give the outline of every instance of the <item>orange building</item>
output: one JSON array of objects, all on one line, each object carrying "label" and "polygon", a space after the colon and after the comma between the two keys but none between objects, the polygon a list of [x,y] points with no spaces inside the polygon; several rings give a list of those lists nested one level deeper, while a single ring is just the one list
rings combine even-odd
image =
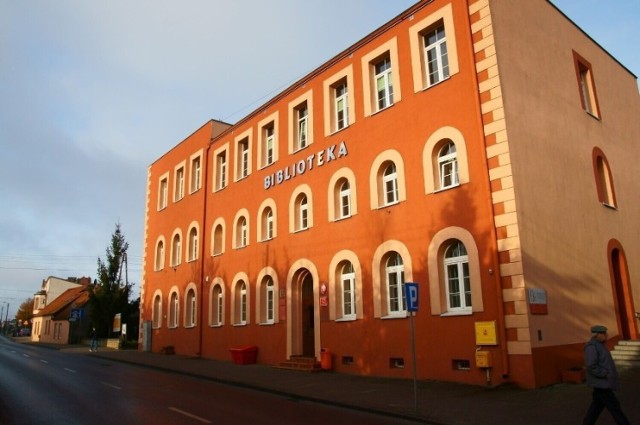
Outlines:
[{"label": "orange building", "polygon": [[172,346],[177,353],[230,361],[229,349],[255,345],[259,363],[276,365],[301,358],[329,359],[335,372],[409,378],[412,374],[411,330],[404,282],[417,282],[419,306],[414,317],[417,377],[477,384],[513,382],[527,388],[560,381],[562,370],[582,364],[582,347],[592,323],[606,324],[614,341],[639,338],[635,312],[640,305],[640,203],[638,199],[640,104],[636,78],[546,0],[431,0],[418,3],[310,73],[234,125],[210,120],[148,168],[141,312],[143,349],[157,351]]}]

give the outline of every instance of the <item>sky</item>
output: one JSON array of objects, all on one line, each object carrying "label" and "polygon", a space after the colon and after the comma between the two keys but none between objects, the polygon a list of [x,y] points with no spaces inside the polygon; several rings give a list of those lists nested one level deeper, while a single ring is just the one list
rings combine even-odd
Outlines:
[{"label": "sky", "polygon": [[[138,292],[141,279],[147,167],[211,118],[234,123],[303,76],[411,6],[417,0],[334,0],[312,1],[276,0],[201,0],[169,1],[115,0],[104,2],[77,0],[0,0],[0,312],[13,319],[18,305],[38,291],[46,277],[97,277],[97,258],[104,259],[117,222],[129,243],[127,276]],[[640,75],[640,0],[553,0],[555,5],[633,73]]]}]

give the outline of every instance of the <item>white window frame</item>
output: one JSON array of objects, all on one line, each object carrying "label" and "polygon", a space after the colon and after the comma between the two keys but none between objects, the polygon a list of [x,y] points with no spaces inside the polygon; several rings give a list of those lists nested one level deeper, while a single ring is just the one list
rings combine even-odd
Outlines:
[{"label": "white window frame", "polygon": [[211,302],[210,325],[212,327],[221,327],[224,323],[224,297],[223,288],[222,284],[218,283],[214,283],[211,290]]},{"label": "white window frame", "polygon": [[177,266],[181,264],[181,234],[179,233],[174,233],[171,240],[171,260],[170,265],[173,267]]},{"label": "white window frame", "polygon": [[278,159],[278,154],[279,150],[278,146],[279,130],[279,112],[274,112],[258,122],[258,137],[259,139],[257,145],[257,168],[260,169],[265,168],[275,163]]},{"label": "white window frame", "polygon": [[296,150],[302,150],[308,146],[309,122],[308,120],[309,110],[306,102],[305,102],[295,109],[297,122],[296,141]]},{"label": "white window frame", "polygon": [[[198,230],[196,227],[192,227],[189,231],[188,238],[188,243],[187,262],[191,262],[197,260],[199,256],[199,239]],[[195,236],[194,234],[195,231]]]},{"label": "white window frame", "polygon": [[339,193],[339,209],[340,213],[339,218],[342,219],[351,217],[352,214],[351,209],[351,186],[349,180],[345,178],[340,186]]},{"label": "white window frame", "polygon": [[235,324],[242,326],[247,325],[248,311],[247,313],[248,299],[247,284],[244,280],[240,280],[240,281],[236,283],[237,297],[236,301],[237,305],[237,319]]},{"label": "white window frame", "polygon": [[398,181],[397,168],[394,162],[390,162],[384,170],[382,177],[383,205],[384,206],[388,206],[396,204],[399,202],[399,196]]},{"label": "white window frame", "polygon": [[229,145],[228,143],[223,146],[215,151],[213,156],[214,160],[214,178],[213,191],[219,191],[227,187],[229,179],[229,169],[228,165],[229,157],[228,150],[229,152]]},{"label": "white window frame", "polygon": [[[395,252],[390,254],[385,262],[385,282],[387,294],[387,314],[391,317],[405,317],[407,312],[406,309],[406,300],[403,287],[404,281],[404,262],[400,254]],[[397,308],[393,308],[394,302]],[[390,263],[395,260],[395,264]]]},{"label": "white window frame", "polygon": [[[292,154],[308,147],[313,144],[313,91],[310,90],[288,103],[288,117],[289,121],[288,128],[288,152]],[[301,138],[301,127],[306,128],[304,142]],[[306,110],[306,115],[302,116],[299,114],[301,110]]]},{"label": "white window frame", "polygon": [[174,184],[174,203],[179,201],[184,198],[185,174],[185,165],[183,161],[180,165],[176,166],[174,174],[175,175]]},{"label": "white window frame", "polygon": [[335,94],[334,103],[335,120],[336,132],[349,126],[349,95],[347,82],[346,79],[339,83],[336,87],[333,88]]},{"label": "white window frame", "polygon": [[[472,311],[470,272],[469,267],[469,258],[464,244],[460,241],[455,241],[449,245],[445,251],[443,259],[443,263],[447,304],[447,311],[456,313]],[[464,254],[448,257],[449,253],[458,246],[462,247]],[[459,305],[452,305],[452,296],[457,296]],[[451,276],[452,270],[456,270],[456,276]],[[453,285],[457,285],[457,291],[453,291]]]},{"label": "white window frame", "polygon": [[265,227],[264,232],[265,232],[264,236],[265,236],[263,240],[269,240],[273,239],[274,235],[274,215],[272,207],[266,207],[264,212],[265,216],[265,221],[264,225]]},{"label": "white window frame", "polygon": [[[340,285],[342,309],[342,320],[355,320],[357,316],[356,307],[357,307],[356,300],[356,286],[355,273],[353,265],[351,262],[347,262],[341,267],[340,278]],[[351,305],[351,311],[347,314],[347,306]],[[346,271],[347,267],[351,267],[349,271]],[[348,283],[349,288],[345,287]]]},{"label": "white window frame", "polygon": [[155,271],[159,271],[163,269],[164,268],[165,254],[164,238],[160,238],[156,243],[155,256],[155,260],[154,264],[155,268]]},{"label": "white window frame", "polygon": [[190,194],[197,192],[202,186],[202,149],[199,152],[191,156],[190,163]]},{"label": "white window frame", "polygon": [[249,240],[249,223],[248,218],[244,215],[239,215],[236,221],[235,236],[235,249],[240,249],[248,246]]},{"label": "white window frame", "polygon": [[[447,44],[445,25],[442,22],[434,28],[422,35],[424,46],[424,60],[425,80],[428,87],[432,86],[445,80],[450,77]],[[430,43],[430,38],[433,35],[436,39]]]},{"label": "white window frame", "polygon": [[386,109],[394,104],[393,91],[392,64],[390,56],[386,56],[381,58],[373,64],[374,70],[374,87],[376,95],[375,97],[376,101],[376,111],[380,111]]},{"label": "white window frame", "polygon": [[152,322],[152,328],[157,329],[161,328],[162,324],[162,297],[160,293],[156,293],[153,298]]},{"label": "white window frame", "polygon": [[449,141],[438,151],[438,166],[440,181],[440,189],[445,189],[458,186],[460,185],[459,180],[457,153],[456,146],[453,142]]},{"label": "white window frame", "polygon": [[299,195],[299,202],[297,202],[298,214],[298,224],[297,231],[307,230],[309,227],[309,204],[307,195],[303,193],[303,194]]},{"label": "white window frame", "polygon": [[196,326],[197,302],[196,290],[192,288],[188,288],[186,293],[185,300],[185,327],[189,328]]},{"label": "white window frame", "polygon": [[168,322],[168,327],[174,329],[179,326],[179,296],[177,291],[172,291],[170,295],[168,309],[169,307]]},{"label": "white window frame", "polygon": [[164,175],[160,177],[159,181],[158,192],[158,211],[165,209],[168,205],[168,199],[169,177],[169,173],[165,173]]}]

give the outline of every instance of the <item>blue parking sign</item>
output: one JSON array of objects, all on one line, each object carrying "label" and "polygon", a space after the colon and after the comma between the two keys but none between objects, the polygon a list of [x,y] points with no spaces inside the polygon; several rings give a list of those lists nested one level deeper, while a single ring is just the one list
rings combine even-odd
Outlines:
[{"label": "blue parking sign", "polygon": [[417,312],[419,304],[419,288],[417,283],[409,282],[404,283],[405,296],[407,304],[407,311],[412,312]]}]

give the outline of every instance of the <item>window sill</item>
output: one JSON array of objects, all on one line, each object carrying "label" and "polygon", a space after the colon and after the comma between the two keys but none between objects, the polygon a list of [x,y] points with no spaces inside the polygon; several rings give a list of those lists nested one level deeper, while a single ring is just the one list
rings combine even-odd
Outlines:
[{"label": "window sill", "polygon": [[222,324],[212,324],[214,325],[209,325],[210,328],[220,328],[224,325]]},{"label": "window sill", "polygon": [[233,324],[234,327],[243,327],[247,326],[247,323],[241,323],[237,324]]},{"label": "window sill", "polygon": [[275,322],[262,322],[264,323],[259,323],[259,326],[271,326],[275,325]]},{"label": "window sill", "polygon": [[402,311],[404,312],[392,313],[391,314],[384,316],[383,316],[380,318],[384,320],[393,319],[403,319],[408,317],[408,315],[406,311]]},{"label": "window sill", "polygon": [[293,234],[297,233],[301,233],[309,230],[311,228],[309,227],[305,228],[299,229],[294,230]]},{"label": "window sill", "polygon": [[400,202],[401,201],[396,201],[394,202],[382,205],[381,205],[377,208],[380,210],[382,209],[391,207],[399,204]]},{"label": "window sill", "polygon": [[292,154],[295,154],[309,148],[310,147],[310,143],[303,147],[299,147],[294,150],[293,150]]},{"label": "window sill", "polygon": [[349,216],[339,217],[335,218],[334,221],[335,222],[343,221],[348,219],[352,217],[354,215],[347,215]]},{"label": "window sill", "polygon": [[376,111],[372,112],[370,116],[373,116],[383,112],[391,108],[395,105],[395,102],[389,105],[384,107],[385,108],[377,109]]},{"label": "window sill", "polygon": [[596,121],[601,121],[601,118],[593,113],[586,110],[585,109],[586,114],[593,118],[594,119],[598,120]]},{"label": "window sill", "polygon": [[442,84],[452,78],[449,76],[433,84],[423,87],[421,91],[426,91],[441,84]]},{"label": "window sill", "polygon": [[461,316],[469,316],[473,314],[473,311],[469,309],[470,310],[450,311],[441,314],[440,316],[442,317]]},{"label": "window sill", "polygon": [[605,202],[603,202],[602,205],[607,208],[609,209],[616,210],[617,210],[617,207],[614,205],[609,204]]},{"label": "window sill", "polygon": [[342,317],[335,320],[335,322],[352,322],[357,320],[357,317],[353,316],[344,316],[346,317]]},{"label": "window sill", "polygon": [[200,187],[199,187],[197,188],[196,188],[192,190],[190,190],[189,195],[192,195],[196,193],[200,190]]},{"label": "window sill", "polygon": [[328,136],[332,136],[341,132],[349,128],[350,124],[343,126],[342,128],[333,130]]},{"label": "window sill", "polygon": [[268,238],[260,240],[259,242],[263,243],[272,241],[275,238],[273,237],[269,238]]},{"label": "window sill", "polygon": [[192,325],[185,325],[185,329],[192,329],[196,328],[196,325],[194,324]]},{"label": "window sill", "polygon": [[433,193],[438,193],[457,188],[461,186],[460,182],[456,183],[456,184],[440,188],[434,191]]},{"label": "window sill", "polygon": [[213,252],[212,257],[216,257],[221,256],[225,253],[224,252],[220,252],[218,253],[214,253]]}]

